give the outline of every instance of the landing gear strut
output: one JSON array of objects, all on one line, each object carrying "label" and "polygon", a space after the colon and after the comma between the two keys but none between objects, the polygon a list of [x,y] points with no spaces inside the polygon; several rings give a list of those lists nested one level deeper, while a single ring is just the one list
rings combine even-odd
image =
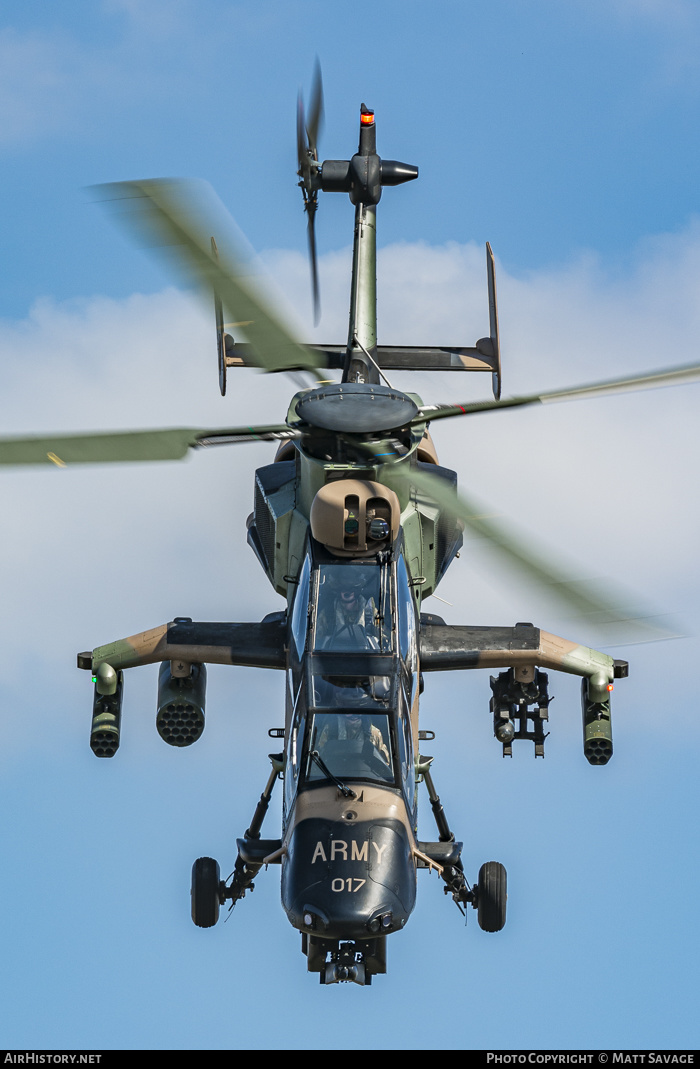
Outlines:
[{"label": "landing gear strut", "polygon": [[237,840],[238,856],[229,883],[220,880],[218,863],[210,858],[200,858],[194,864],[192,872],[192,919],[198,927],[211,927],[218,921],[219,906],[230,899],[233,905],[245,896],[246,891],[254,889],[254,879],[264,864],[281,860],[281,840],[264,840],[260,838],[260,830],[269,806],[273,787],[284,766],[283,754],[269,754],[272,770],[244,838]]},{"label": "landing gear strut", "polygon": [[418,766],[427,788],[439,835],[439,841],[435,843],[420,842],[419,847],[423,855],[442,867],[441,876],[445,884],[444,894],[451,894],[454,901],[463,913],[462,906],[470,905],[477,910],[478,923],[482,930],[489,932],[498,932],[504,927],[506,919],[507,879],[505,867],[497,862],[487,862],[481,866],[477,883],[471,888],[465,876],[461,858],[462,844],[457,842],[450,828],[443,808],[434,786],[430,769],[433,758],[420,757]]},{"label": "landing gear strut", "polygon": [[238,853],[231,881],[224,889],[225,899],[230,899],[233,905],[245,896],[247,890],[254,890],[254,880],[264,863],[264,859],[277,852],[281,846],[280,840],[260,840],[260,829],[268,809],[274,784],[284,767],[283,754],[270,754],[269,758],[272,764],[272,769],[266,786],[256,807],[252,821],[243,838],[237,840]]}]

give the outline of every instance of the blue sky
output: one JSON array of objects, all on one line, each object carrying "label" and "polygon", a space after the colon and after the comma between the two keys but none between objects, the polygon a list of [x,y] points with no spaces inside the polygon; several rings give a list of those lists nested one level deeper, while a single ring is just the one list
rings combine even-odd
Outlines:
[{"label": "blue sky", "polygon": [[[698,880],[695,770],[698,591],[697,386],[444,424],[434,434],[441,458],[488,508],[587,575],[604,576],[682,623],[684,640],[623,650],[632,672],[614,691],[615,756],[607,768],[590,768],[582,755],[577,681],[556,677],[546,760],[536,762],[524,746],[506,763],[490,733],[488,676],[461,672],[427,680],[421,723],[435,731],[435,780],[472,876],[492,857],[509,868],[509,921],[503,933],[491,937],[463,920],[432,877],[419,873],[419,905],[405,932],[389,941],[389,971],[368,989],[318,986],[279,905],[278,872],[271,869],[225,924],[203,933],[189,919],[189,870],[195,856],[214,855],[228,872],[267,775],[268,728],[282,723],[283,681],[273,672],[211,669],[205,736],[183,752],[164,746],[155,731],[156,669],[137,669],[126,681],[122,747],[114,761],[97,761],[88,749],[90,678],[74,669],[76,652],[181,616],[252,621],[281,606],[244,542],[254,469],[273,456],[266,444],[194,457],[181,466],[2,473],[3,709],[0,725],[0,798],[5,866],[3,1046],[32,1048],[341,1049],[697,1047],[695,886]],[[381,341],[471,344],[487,330],[483,243],[490,239],[497,257],[505,395],[697,360],[700,235],[697,200],[700,16],[685,0],[454,3],[380,2],[367,12],[332,5],[169,0],[3,4],[0,26],[0,151],[4,196],[0,331],[4,432],[278,421],[287,409],[289,382],[242,371],[223,401],[217,391],[211,313],[118,231],[85,189],[96,183],[171,174],[210,180],[265,263],[299,336],[342,340],[346,329],[352,211],[344,197],[325,197],[318,218],[323,319],[312,331],[301,197],[295,187],[294,100],[319,54],[327,105],[321,155],[340,158],[353,152],[361,100],[376,108],[380,154],[419,165],[419,181],[384,194],[379,214],[379,328]],[[452,622],[507,623],[530,619],[547,630],[593,642],[542,595],[504,569],[488,548],[471,539],[431,607]],[[427,376],[400,383],[431,400],[476,399],[487,392],[480,379]],[[273,801],[266,829],[277,835],[280,811]],[[433,835],[425,797],[420,834]]]}]

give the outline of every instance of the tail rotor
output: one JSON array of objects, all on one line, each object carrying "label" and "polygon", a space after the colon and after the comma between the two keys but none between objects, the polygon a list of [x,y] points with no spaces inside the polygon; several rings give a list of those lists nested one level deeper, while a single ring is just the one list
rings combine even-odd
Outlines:
[{"label": "tail rotor", "polygon": [[317,142],[323,119],[323,92],[320,65],[317,60],[314,73],[308,116],[305,117],[303,99],[300,91],[297,106],[297,144],[299,185],[302,191],[305,209],[308,218],[307,229],[311,275],[314,321],[316,325],[320,317],[320,306],[315,229],[315,216],[318,206],[318,192],[320,184],[320,167],[318,157]]}]

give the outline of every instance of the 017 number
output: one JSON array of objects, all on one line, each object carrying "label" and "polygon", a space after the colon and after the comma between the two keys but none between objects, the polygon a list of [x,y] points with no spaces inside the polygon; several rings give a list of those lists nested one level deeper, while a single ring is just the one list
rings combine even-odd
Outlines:
[{"label": "017 number", "polygon": [[339,878],[333,879],[331,886],[332,891],[337,892],[348,891],[352,893],[357,893],[366,882],[366,880],[357,878],[348,877],[347,879]]}]

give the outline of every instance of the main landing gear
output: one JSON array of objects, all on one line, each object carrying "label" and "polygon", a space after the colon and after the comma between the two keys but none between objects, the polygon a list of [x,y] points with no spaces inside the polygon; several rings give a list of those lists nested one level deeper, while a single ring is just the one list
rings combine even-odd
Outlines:
[{"label": "main landing gear", "polygon": [[219,907],[229,900],[234,904],[245,896],[246,891],[254,889],[254,879],[264,864],[279,862],[281,858],[281,840],[264,840],[260,838],[260,830],[269,805],[274,784],[284,766],[282,754],[271,754],[272,771],[256,808],[253,818],[244,838],[237,840],[238,856],[229,882],[221,880],[219,865],[213,858],[198,858],[192,867],[191,901],[192,920],[199,927],[205,928],[214,926],[219,918]]},{"label": "main landing gear", "polygon": [[439,842],[419,842],[418,847],[426,860],[419,861],[419,867],[429,867],[431,862],[439,867],[441,877],[445,883],[444,894],[450,894],[460,910],[468,904],[476,909],[479,926],[484,932],[498,932],[504,928],[506,920],[507,883],[506,869],[501,863],[492,861],[484,863],[480,869],[477,883],[470,887],[464,873],[461,855],[463,843],[457,842],[449,826],[443,808],[434,786],[430,769],[433,757],[420,757],[417,769],[425,782],[439,834]]}]

